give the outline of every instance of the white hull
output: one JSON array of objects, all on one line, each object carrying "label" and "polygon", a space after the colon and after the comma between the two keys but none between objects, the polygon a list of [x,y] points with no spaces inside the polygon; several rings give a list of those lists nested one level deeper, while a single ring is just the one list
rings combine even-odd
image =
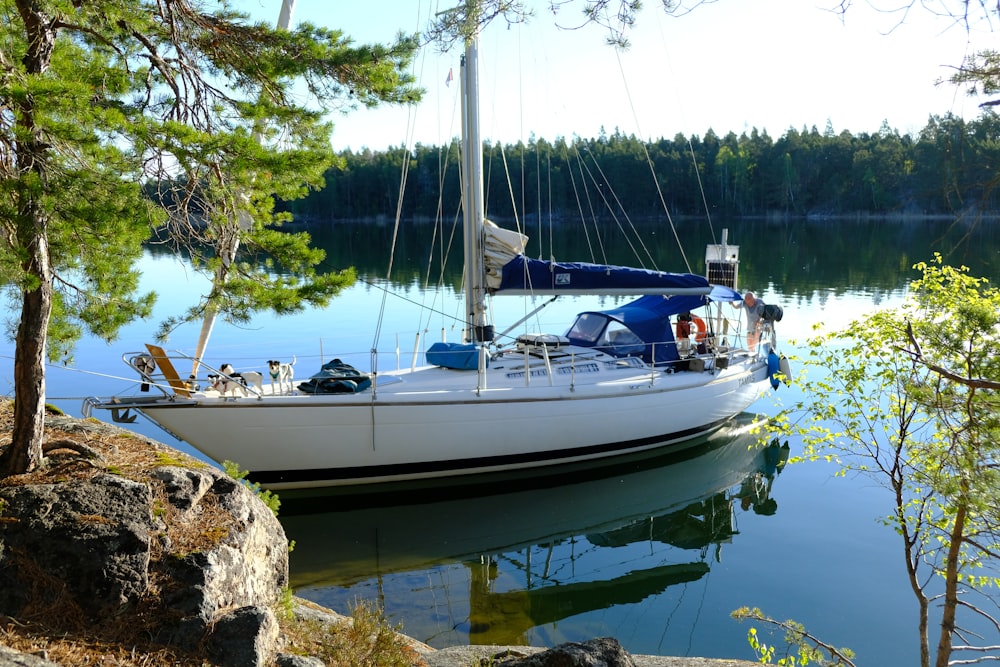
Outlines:
[{"label": "white hull", "polygon": [[682,443],[714,429],[745,410],[768,388],[768,376],[765,359],[737,358],[725,369],[668,373],[621,364],[615,358],[588,350],[589,359],[575,362],[574,371],[561,373],[554,363],[550,368],[554,386],[550,386],[547,372],[525,384],[521,355],[513,354],[480,377],[477,372],[428,367],[411,372],[379,373],[376,389],[354,394],[271,394],[266,386],[262,396],[223,397],[213,391],[195,392],[188,398],[169,396],[155,401],[118,399],[93,406],[101,408],[133,408],[217,462],[229,460],[250,471],[250,478],[273,490],[425,479],[529,468],[596,459]]}]

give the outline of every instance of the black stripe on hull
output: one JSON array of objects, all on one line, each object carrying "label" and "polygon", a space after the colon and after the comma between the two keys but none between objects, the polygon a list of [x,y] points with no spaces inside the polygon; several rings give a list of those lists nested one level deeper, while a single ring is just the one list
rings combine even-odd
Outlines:
[{"label": "black stripe on hull", "polygon": [[265,486],[281,484],[313,484],[317,486],[341,484],[349,484],[353,481],[371,478],[386,482],[417,474],[428,477],[458,475],[464,470],[471,471],[487,468],[516,466],[529,464],[533,466],[550,465],[571,459],[599,455],[611,456],[629,453],[660,443],[668,444],[693,438],[713,431],[727,422],[728,418],[702,427],[622,442],[609,443],[566,449],[510,455],[409,463],[379,466],[265,471],[253,471],[246,477],[250,481]]}]

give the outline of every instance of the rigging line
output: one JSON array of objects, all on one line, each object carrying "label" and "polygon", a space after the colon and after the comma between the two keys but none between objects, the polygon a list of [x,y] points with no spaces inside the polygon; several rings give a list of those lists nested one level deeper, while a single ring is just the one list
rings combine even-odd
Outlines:
[{"label": "rigging line", "polygon": [[[511,200],[516,232],[524,234],[527,231],[521,229],[521,221],[519,218],[511,181],[509,171],[509,166],[506,159],[505,151],[502,144],[499,144],[500,153],[507,179],[508,190]],[[531,275],[525,266],[524,276],[528,284],[528,290],[532,291]],[[518,323],[525,321],[531,315],[529,314]],[[522,175],[523,173],[523,150],[522,152]],[[512,328],[508,328],[505,332],[509,332]],[[525,303],[525,310],[527,310],[527,303]],[[494,312],[491,306],[490,313]],[[522,182],[522,195],[523,193],[523,180]]]},{"label": "rigging line", "polygon": [[[109,374],[94,371],[90,371],[73,366],[67,366],[60,364],[45,363],[46,369],[61,370],[83,374],[87,375],[137,384],[142,382],[135,378]],[[48,396],[48,400],[68,400],[78,398],[76,397],[56,397]]]},{"label": "rigging line", "polygon": [[[536,169],[536,192],[538,193],[537,202],[537,214],[539,233],[542,234],[542,223],[543,219],[542,210],[541,185],[541,164],[539,147],[540,143],[536,141],[535,145]],[[550,150],[547,150],[547,185],[548,191],[547,195],[548,203],[548,226],[550,239],[552,238],[551,183],[551,157]]]},{"label": "rigging line", "polygon": [[357,280],[375,289],[382,291],[384,301],[389,295],[415,306],[441,316],[452,321],[453,325],[459,323],[464,323],[464,318],[451,314],[445,312],[436,308],[430,307],[425,304],[409,298],[398,293],[384,286],[360,277]]},{"label": "rigging line", "polygon": [[[443,206],[444,186],[447,170],[451,155],[451,144],[450,142],[446,150],[438,149],[439,174],[439,191],[433,231],[433,236],[428,253],[426,274],[424,280],[425,289],[431,284],[430,280],[436,244],[440,252],[438,260],[440,264],[436,285],[440,289],[444,284],[445,269],[454,238],[457,221],[461,208],[460,201],[457,205],[455,216],[453,220],[452,232],[447,244],[444,243],[444,215]],[[428,310],[428,324],[434,311]],[[437,295],[436,293],[431,303],[436,303]]]},{"label": "rigging line", "polygon": [[[626,231],[620,220],[618,215],[605,194],[601,186],[606,183],[608,190],[611,190],[611,194],[615,199],[619,211],[624,212],[624,210],[613,191],[609,182],[592,152],[588,151],[597,171],[601,178],[599,181],[588,168],[587,173],[596,187],[599,194],[605,206],[632,252],[637,261],[642,264],[644,260],[632,241],[631,236]],[[646,251],[647,257],[649,256],[648,250]],[[646,250],[644,246],[642,250]]]},{"label": "rigging line", "polygon": [[[392,274],[392,270],[398,236],[401,216],[399,203],[397,209],[393,229],[389,260],[386,275],[386,280],[388,280]],[[384,317],[387,299],[387,292],[383,292],[383,296],[380,306],[373,337],[372,350],[376,349],[380,338],[382,325]],[[406,174],[408,170],[409,160],[403,159],[405,164],[401,176],[399,198],[401,202],[406,180]]]},{"label": "rigging line", "polygon": [[[661,186],[656,176],[655,166],[648,152],[646,140],[640,139],[640,143],[655,186],[661,204],[683,260],[688,272],[691,273],[691,266],[678,235],[674,222],[665,201]],[[641,138],[643,136],[623,66],[620,49],[615,49],[616,58],[629,106]],[[696,174],[699,170],[696,161],[694,167]],[[644,250],[649,254],[644,245]],[[699,186],[701,181],[699,176]],[[702,189],[703,199],[704,194]],[[653,263],[655,269],[655,262]]]},{"label": "rigging line", "polygon": [[[498,143],[501,157],[507,179],[508,191],[511,198],[512,208],[514,212],[515,227],[517,232],[525,235],[526,230],[522,230],[521,225],[521,221],[518,215],[515,199],[509,172],[509,166],[507,162],[505,151],[502,144]],[[525,276],[528,280],[528,286],[529,292],[532,288],[531,281],[531,274],[525,269]],[[522,150],[522,197],[524,188],[523,177],[523,156],[524,152]],[[524,318],[525,319],[530,318],[530,314]],[[538,239],[541,246],[542,239]],[[525,321],[522,318],[521,322]]]},{"label": "rigging line", "polygon": [[[521,149],[520,156],[521,167],[520,171],[521,199],[521,217],[524,218],[526,214],[526,158],[525,154],[527,150]],[[525,99],[524,88],[524,77],[518,76],[518,82],[519,116],[520,136],[524,137],[524,107],[523,100]],[[518,46],[517,51],[519,72],[524,72],[524,67],[523,62],[525,49],[522,46],[522,41],[523,31],[517,29],[516,33]],[[536,160],[537,158],[537,145],[536,147]],[[508,174],[508,186],[510,187]]]},{"label": "rigging line", "polygon": [[[578,145],[573,147],[576,153],[577,167],[580,172],[581,183],[585,193],[585,198],[589,208],[590,219],[593,223],[594,228],[594,232],[600,252],[602,263],[608,264],[608,262],[605,244],[598,221],[598,217],[587,187],[587,178],[594,180],[585,164]],[[589,149],[584,144],[584,151]]]},{"label": "rigging line", "polygon": [[[441,236],[439,241],[442,252],[439,261],[439,269],[437,281],[437,287],[443,288],[445,280],[445,273],[451,250],[454,246],[456,234],[459,227],[459,222],[461,214],[461,201],[456,202],[456,206],[452,220],[451,231],[446,243],[444,237],[443,216],[441,220]],[[464,317],[460,317],[454,314],[450,315],[444,315],[452,320],[452,327],[459,322],[464,322]],[[420,306],[428,311],[428,322],[431,315],[436,312],[433,308],[421,303]],[[435,227],[435,235],[437,232],[437,224]],[[456,304],[456,308],[462,307]]]},{"label": "rigging line", "polygon": [[488,208],[490,199],[490,192],[492,184],[492,176],[494,152],[499,146],[502,151],[502,144],[499,142],[491,142],[489,153],[484,155],[484,159],[487,163],[483,186],[483,218],[489,218]]},{"label": "rigging line", "polygon": [[711,570],[704,575],[704,584],[702,588],[702,595],[699,603],[695,611],[695,615],[692,624],[690,633],[688,637],[687,654],[690,654],[693,646],[695,632],[707,599],[707,591],[711,577]]},{"label": "rigging line", "polygon": [[[390,279],[393,267],[402,209],[410,162],[407,156],[413,143],[417,105],[411,104],[408,109],[404,145],[401,149],[403,166],[401,170],[390,254],[386,274],[386,280]],[[377,348],[385,312],[387,297],[384,291],[373,336],[372,349],[373,353]],[[422,78],[423,69],[427,62],[427,52],[423,50],[421,58],[413,63],[413,76],[418,81]],[[416,18],[418,26],[422,24],[420,3],[417,4]],[[419,61],[419,71],[416,65]]]},{"label": "rigging line", "polygon": [[[508,192],[511,198],[513,212],[516,232],[524,234],[525,230],[522,230],[520,217],[518,214],[515,195],[514,195],[512,182],[510,177],[509,168],[505,151],[502,144],[498,144],[501,158],[506,176],[506,181],[508,188]],[[523,167],[523,150],[522,153],[522,175],[524,170]],[[523,194],[524,184],[522,180],[522,196]],[[522,205],[523,208],[523,200]]]},{"label": "rigging line", "polygon": [[[615,219],[620,229],[627,240],[632,237],[635,238],[653,268],[658,270],[655,261],[632,222],[625,207],[620,200],[610,182],[604,173],[600,165],[591,152],[591,156],[597,169],[597,170],[604,182],[608,184],[608,188],[616,206],[628,224],[628,228],[631,232],[631,236],[626,230],[623,225],[619,222],[617,216]],[[630,241],[629,244],[638,260],[643,261],[639,254]]]},{"label": "rigging line", "polygon": [[[452,148],[458,143],[452,138],[447,143],[445,149],[438,148],[438,167],[439,171],[437,204],[435,216],[435,238],[440,243],[441,267],[436,285],[440,288],[444,285],[444,276],[447,259],[453,244],[457,222],[461,209],[461,197],[458,201],[451,235],[446,246],[444,243],[444,188],[448,173],[447,169],[452,157]],[[450,103],[451,113],[449,119],[447,136],[452,137],[459,113],[460,86],[456,86],[452,91]],[[425,285],[429,285],[434,251],[433,240],[428,253],[428,264]],[[461,174],[462,162],[459,158],[457,162],[460,176]],[[457,147],[455,152],[459,157],[461,148]],[[433,312],[428,311],[428,323]],[[438,229],[442,230],[439,238],[437,237]],[[439,13],[435,10],[434,14]]]},{"label": "rigging line", "polygon": [[[595,262],[596,260],[592,243],[590,237],[590,233],[587,224],[586,217],[584,213],[579,190],[578,189],[572,162],[571,162],[567,153],[564,157],[571,183],[579,214],[583,223],[583,229],[590,254],[591,261]],[[578,159],[578,153],[575,153]]]},{"label": "rigging line", "polygon": [[[398,299],[422,308],[426,308],[424,304],[395,292],[392,290],[377,283],[368,280],[360,277],[357,280],[371,287],[383,291],[383,298],[389,296],[393,296]],[[453,317],[442,311],[431,308],[428,308],[430,310],[445,317]]]},{"label": "rigging line", "polygon": [[699,193],[700,193],[713,244],[717,243],[716,236],[709,206],[707,202],[707,198],[698,166],[696,157],[690,136],[687,141],[692,160],[694,170],[699,187]]},{"label": "rigging line", "polygon": [[[546,145],[545,150],[545,170],[547,185],[549,212],[549,247],[551,248],[554,241],[552,225],[553,221],[552,216],[552,145]],[[539,210],[539,224],[541,224],[541,210]],[[538,168],[541,169],[541,163]]]}]

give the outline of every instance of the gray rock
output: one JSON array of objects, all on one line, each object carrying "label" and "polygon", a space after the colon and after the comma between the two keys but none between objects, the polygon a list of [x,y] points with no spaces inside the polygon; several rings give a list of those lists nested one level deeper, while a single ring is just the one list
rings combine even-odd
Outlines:
[{"label": "gray rock", "polygon": [[624,650],[619,642],[612,638],[598,638],[582,643],[565,643],[529,656],[503,659],[496,663],[498,667],[637,667],[632,657]]},{"label": "gray rock", "polygon": [[277,667],[326,667],[325,663],[321,660],[317,658],[288,654],[279,654],[276,659],[276,663]]},{"label": "gray rock", "polygon": [[0,489],[0,497],[7,503],[6,520],[0,528],[0,611],[16,617],[30,598],[36,604],[71,603],[92,618],[118,614],[147,590],[149,581],[150,539],[153,528],[149,489],[145,485],[113,475],[101,474],[86,482],[71,481],[60,484],[12,486]]},{"label": "gray rock", "polygon": [[0,667],[60,667],[59,665],[44,658],[33,655],[21,653],[8,648],[4,646],[0,646]]},{"label": "gray rock", "polygon": [[271,662],[276,649],[279,632],[277,619],[270,609],[250,606],[241,608],[224,615],[214,623],[211,633],[207,641],[207,648],[210,655],[220,667],[264,667]]},{"label": "gray rock", "polygon": [[[0,487],[0,503],[4,508],[0,529],[0,614],[29,619],[33,610],[59,609],[64,613],[77,608],[93,623],[109,620],[142,604],[149,605],[150,581],[155,577],[162,621],[153,638],[157,643],[193,650],[213,628],[212,638],[231,637],[223,654],[241,657],[236,664],[255,665],[257,658],[245,660],[246,656],[261,656],[271,661],[277,649],[277,623],[269,608],[278,604],[288,583],[288,545],[283,529],[272,512],[242,484],[211,468],[195,470],[172,466],[157,469],[148,485],[103,472],[86,481]],[[188,553],[170,553],[165,521],[204,521],[204,516],[218,516],[218,537],[209,548]],[[169,503],[180,512],[179,518],[161,518],[162,511],[154,512],[152,488],[162,482]],[[245,650],[235,648],[242,641]]]},{"label": "gray rock", "polygon": [[[482,665],[499,666],[501,659],[520,658],[537,654],[547,650],[540,647],[522,646],[472,645],[451,647],[438,650],[420,651],[423,667],[468,667]],[[745,660],[639,655],[631,655],[636,667],[759,667],[759,663]]]},{"label": "gray rock", "polygon": [[[177,501],[183,507],[192,496],[182,494],[186,488],[199,497],[213,496],[227,515],[226,534],[213,549],[180,555],[163,564],[174,586],[163,592],[163,601],[169,615],[180,619],[174,624],[164,624],[157,641],[191,650],[215,619],[220,610],[245,607],[269,607],[279,602],[283,590],[288,584],[288,548],[283,529],[274,514],[243,485],[213,470],[190,476],[184,474],[167,476],[173,483],[186,478],[192,481],[190,488],[182,481],[170,486],[172,495],[179,494]],[[202,492],[203,483],[197,476],[203,474],[211,479],[210,491]],[[197,502],[193,502],[191,511],[197,510]]]},{"label": "gray rock", "polygon": [[162,481],[170,503],[183,512],[187,512],[197,505],[212,486],[213,480],[212,476],[206,473],[188,468],[170,467],[164,466],[153,471],[153,477]]}]

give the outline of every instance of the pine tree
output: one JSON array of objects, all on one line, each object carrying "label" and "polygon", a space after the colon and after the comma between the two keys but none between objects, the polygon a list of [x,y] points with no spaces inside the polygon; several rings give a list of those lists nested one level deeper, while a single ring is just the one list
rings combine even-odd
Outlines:
[{"label": "pine tree", "polygon": [[[392,45],[355,45],[343,33],[305,24],[288,31],[253,22],[223,2],[211,8],[193,0],[154,1],[0,0],[0,220],[4,226],[0,269],[21,305],[15,340],[15,419],[12,442],[0,458],[0,476],[28,472],[41,463],[46,359],[66,358],[84,330],[111,341],[123,323],[150,315],[154,294],[138,294],[138,273],[133,266],[152,230],[179,248],[192,251],[195,265],[213,273],[226,269],[225,286],[163,329],[212,309],[231,319],[244,320],[261,307],[287,313],[308,304],[322,304],[354,278],[351,271],[321,275],[315,268],[324,259],[305,234],[284,234],[275,229],[284,219],[273,210],[274,198],[293,199],[321,186],[324,171],[335,164],[325,109],[416,101],[421,93],[406,72],[418,43],[404,34]],[[240,254],[225,259],[214,251],[223,239],[238,233]]]}]

